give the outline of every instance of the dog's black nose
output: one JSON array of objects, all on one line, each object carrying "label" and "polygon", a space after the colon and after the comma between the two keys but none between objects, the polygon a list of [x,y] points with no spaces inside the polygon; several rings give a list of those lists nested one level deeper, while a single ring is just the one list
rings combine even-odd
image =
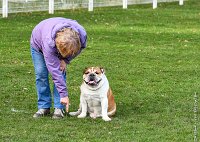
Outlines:
[{"label": "dog's black nose", "polygon": [[89,75],[90,79],[90,80],[94,80],[95,78],[95,74],[91,74]]},{"label": "dog's black nose", "polygon": [[92,74],[89,75],[90,77],[94,77],[96,75],[92,73]]}]

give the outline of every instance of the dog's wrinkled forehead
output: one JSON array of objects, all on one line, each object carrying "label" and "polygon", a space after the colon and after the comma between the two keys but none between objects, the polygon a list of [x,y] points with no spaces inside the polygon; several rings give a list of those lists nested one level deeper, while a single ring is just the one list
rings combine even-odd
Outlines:
[{"label": "dog's wrinkled forehead", "polygon": [[89,67],[84,70],[84,74],[94,73],[98,75],[99,74],[103,74],[105,72],[103,68],[101,67]]}]

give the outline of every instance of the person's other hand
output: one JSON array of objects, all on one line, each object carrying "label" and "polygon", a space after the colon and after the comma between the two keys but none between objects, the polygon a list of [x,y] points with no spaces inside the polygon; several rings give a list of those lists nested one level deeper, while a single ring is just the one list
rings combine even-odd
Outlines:
[{"label": "person's other hand", "polygon": [[63,72],[67,71],[66,70],[66,64],[64,60],[61,60],[60,65],[60,70]]},{"label": "person's other hand", "polygon": [[70,111],[69,110],[69,100],[68,96],[60,99],[60,103],[66,106],[66,112]]}]

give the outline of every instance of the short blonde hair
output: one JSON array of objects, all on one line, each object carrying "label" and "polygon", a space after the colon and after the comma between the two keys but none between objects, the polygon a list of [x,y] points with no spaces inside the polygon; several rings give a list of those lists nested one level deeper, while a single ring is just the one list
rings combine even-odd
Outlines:
[{"label": "short blonde hair", "polygon": [[64,58],[70,56],[76,55],[80,49],[81,47],[80,38],[78,33],[70,28],[65,28],[61,30],[62,31],[57,32],[55,40],[57,49],[58,49],[60,53]]}]

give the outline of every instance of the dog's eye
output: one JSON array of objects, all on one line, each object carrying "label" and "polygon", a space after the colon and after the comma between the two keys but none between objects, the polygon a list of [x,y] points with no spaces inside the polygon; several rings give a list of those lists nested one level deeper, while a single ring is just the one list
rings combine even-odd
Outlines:
[{"label": "dog's eye", "polygon": [[89,72],[85,72],[86,75],[90,73]]},{"label": "dog's eye", "polygon": [[94,72],[98,75],[100,73],[98,72]]}]

